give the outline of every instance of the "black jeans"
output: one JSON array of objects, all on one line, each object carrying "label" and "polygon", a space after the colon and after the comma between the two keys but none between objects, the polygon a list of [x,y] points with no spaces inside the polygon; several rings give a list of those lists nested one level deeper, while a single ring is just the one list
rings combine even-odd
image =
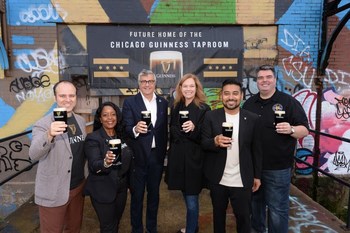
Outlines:
[{"label": "black jeans", "polygon": [[229,200],[232,207],[234,214],[236,218],[237,232],[240,233],[250,233],[251,223],[250,217],[251,209],[251,198],[252,192],[251,188],[235,187],[229,187],[218,184],[209,184],[211,200],[212,200],[213,209],[214,229],[214,233],[226,233],[226,212]]}]

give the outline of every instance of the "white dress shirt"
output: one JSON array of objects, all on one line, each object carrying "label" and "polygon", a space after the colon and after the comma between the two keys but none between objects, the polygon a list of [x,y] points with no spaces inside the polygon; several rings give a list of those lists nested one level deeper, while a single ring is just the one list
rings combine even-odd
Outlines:
[{"label": "white dress shirt", "polygon": [[[140,92],[141,95],[144,103],[148,112],[149,110],[151,113],[151,120],[153,127],[155,126],[157,118],[157,109],[156,96],[154,92],[151,100],[150,102],[141,92]],[[134,126],[133,130],[135,138],[136,138],[140,135],[139,134],[138,132],[137,134],[135,130],[136,126]],[[152,144],[152,148],[155,148],[156,146],[155,142],[155,138],[153,136]]]}]

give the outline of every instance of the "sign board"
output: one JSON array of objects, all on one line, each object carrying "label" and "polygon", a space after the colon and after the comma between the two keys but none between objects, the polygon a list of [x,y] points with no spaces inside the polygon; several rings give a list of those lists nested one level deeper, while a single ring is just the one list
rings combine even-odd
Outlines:
[{"label": "sign board", "polygon": [[228,27],[220,26],[216,27],[210,26],[138,26],[102,25],[87,25],[87,41],[89,65],[89,81],[92,88],[134,88],[138,87],[137,78],[138,73],[143,69],[150,69],[157,75],[157,88],[168,88],[175,87],[178,80],[186,73],[193,73],[199,77],[204,87],[220,87],[223,80],[230,78],[242,78],[243,58],[243,32],[242,27]]}]

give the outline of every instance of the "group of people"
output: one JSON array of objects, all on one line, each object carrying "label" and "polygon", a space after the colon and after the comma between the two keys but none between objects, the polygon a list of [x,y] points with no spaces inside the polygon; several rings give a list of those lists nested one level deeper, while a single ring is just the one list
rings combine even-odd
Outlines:
[{"label": "group of people", "polygon": [[[195,233],[199,231],[199,194],[203,188],[209,188],[213,211],[214,233],[226,232],[226,209],[230,202],[237,224],[237,232],[242,233],[258,232],[283,233],[288,231],[289,190],[296,140],[308,135],[308,121],[302,106],[292,97],[276,89],[276,78],[273,66],[265,65],[258,68],[257,83],[259,93],[248,99],[242,106],[243,95],[242,84],[235,79],[226,79],[222,84],[220,95],[223,107],[213,110],[206,104],[206,97],[200,80],[193,74],[185,74],[179,81],[176,88],[170,114],[170,123],[168,127],[168,101],[155,93],[156,83],[155,74],[149,70],[143,70],[138,74],[139,94],[125,99],[122,110],[112,102],[102,103],[96,111],[93,127],[93,132],[86,135],[84,119],[73,112],[77,99],[77,88],[69,81],[60,81],[54,85],[53,90],[57,106],[67,108],[68,122],[55,121],[51,115],[47,115],[34,124],[29,156],[33,160],[39,160],[35,188],[35,203],[39,206],[40,230],[45,233],[80,232],[82,221],[84,201],[84,195],[89,195],[100,224],[100,232],[118,232],[119,223],[125,208],[128,190],[131,194],[130,214],[132,233],[156,233],[159,201],[159,187],[163,176],[165,155],[169,155],[164,178],[169,190],[178,190],[182,192],[186,208],[186,226],[177,232]],[[116,156],[110,149],[109,143],[113,139],[121,139],[121,164],[113,164]],[[224,136],[222,129],[222,122],[230,122],[233,126],[232,136]],[[279,123],[275,122],[274,114],[277,110],[285,112],[284,120]],[[141,115],[142,110],[150,112],[151,123],[147,124]],[[143,224],[144,194],[146,193],[146,220]],[[181,112],[187,112],[187,120],[180,122]],[[168,149],[168,128],[170,133]],[[88,171],[84,165],[87,159]]]}]

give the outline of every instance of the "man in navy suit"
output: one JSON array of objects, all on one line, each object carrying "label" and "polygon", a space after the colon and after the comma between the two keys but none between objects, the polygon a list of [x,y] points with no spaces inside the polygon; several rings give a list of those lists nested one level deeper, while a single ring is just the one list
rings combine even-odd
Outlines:
[{"label": "man in navy suit", "polygon": [[[138,80],[140,92],[136,95],[125,100],[123,106],[122,110],[126,133],[129,139],[129,142],[134,152],[134,170],[131,175],[131,215],[132,233],[144,233],[142,217],[145,188],[147,189],[146,226],[146,232],[157,233],[157,217],[159,202],[159,188],[162,176],[164,162],[167,146],[167,114],[168,102],[163,98],[155,94],[156,80],[155,74],[149,70],[142,70],[138,76]],[[141,119],[141,111],[151,111],[151,125],[147,126],[146,122]]]},{"label": "man in navy suit", "polygon": [[[229,201],[231,205],[236,219],[238,233],[249,233],[251,224],[250,220],[252,191],[253,193],[260,187],[260,177],[262,162],[262,148],[258,121],[259,116],[246,110],[240,109],[240,104],[243,96],[242,89],[242,84],[234,79],[228,79],[223,82],[221,93],[222,102],[224,107],[206,113],[202,128],[202,147],[205,152],[205,157],[204,172],[208,182],[213,207],[214,233],[222,233],[226,232],[226,211]],[[233,130],[232,137],[223,136],[222,131],[222,122],[227,122],[233,124]]]}]

